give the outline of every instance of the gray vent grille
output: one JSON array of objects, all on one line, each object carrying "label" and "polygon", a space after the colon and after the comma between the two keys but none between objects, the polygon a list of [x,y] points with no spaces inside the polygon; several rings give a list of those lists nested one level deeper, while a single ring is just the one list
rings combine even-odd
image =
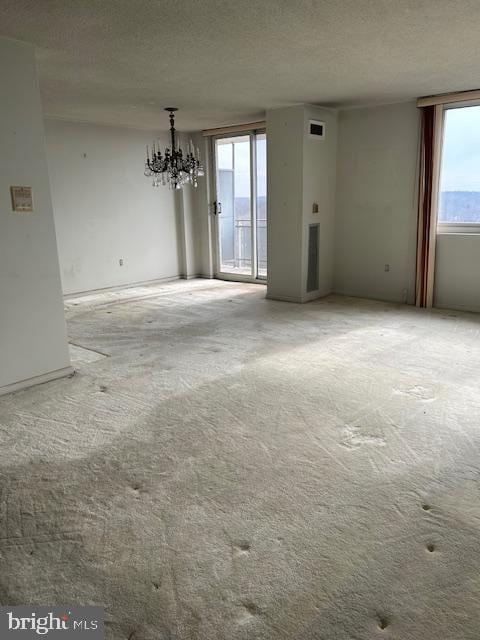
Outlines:
[{"label": "gray vent grille", "polygon": [[308,241],[308,259],[307,282],[307,292],[316,291],[319,287],[319,254],[320,224],[309,224]]}]

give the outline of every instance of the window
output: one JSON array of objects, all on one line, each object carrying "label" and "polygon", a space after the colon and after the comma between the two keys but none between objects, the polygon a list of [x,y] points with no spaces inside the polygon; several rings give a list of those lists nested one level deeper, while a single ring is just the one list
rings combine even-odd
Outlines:
[{"label": "window", "polygon": [[445,114],[438,211],[439,231],[446,231],[469,232],[480,233],[480,106],[470,106],[445,109]]}]

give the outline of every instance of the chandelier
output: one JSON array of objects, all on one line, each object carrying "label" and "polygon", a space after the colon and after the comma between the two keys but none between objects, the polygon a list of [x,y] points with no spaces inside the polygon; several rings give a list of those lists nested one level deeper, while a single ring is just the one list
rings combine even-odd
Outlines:
[{"label": "chandelier", "polygon": [[167,185],[173,189],[181,189],[183,185],[189,183],[196,188],[198,183],[197,178],[204,175],[204,170],[200,158],[199,148],[196,152],[190,139],[187,152],[184,156],[182,149],[179,147],[174,122],[174,113],[179,109],[172,107],[164,109],[169,112],[171,141],[171,148],[166,147],[163,156],[160,151],[160,143],[155,149],[155,142],[153,143],[151,157],[147,145],[147,155],[144,174],[147,177],[153,177],[153,186]]}]

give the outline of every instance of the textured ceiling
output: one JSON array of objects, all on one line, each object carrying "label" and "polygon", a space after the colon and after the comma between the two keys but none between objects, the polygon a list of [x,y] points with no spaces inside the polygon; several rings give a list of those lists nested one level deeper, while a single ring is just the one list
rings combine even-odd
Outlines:
[{"label": "textured ceiling", "polygon": [[149,128],[168,128],[162,108],[171,105],[181,107],[177,120],[180,129],[202,128],[263,118],[265,108],[302,102],[344,106],[400,101],[427,94],[475,88],[480,85],[480,0],[59,0],[0,0],[0,34],[37,44],[41,86],[46,114],[65,118]]}]

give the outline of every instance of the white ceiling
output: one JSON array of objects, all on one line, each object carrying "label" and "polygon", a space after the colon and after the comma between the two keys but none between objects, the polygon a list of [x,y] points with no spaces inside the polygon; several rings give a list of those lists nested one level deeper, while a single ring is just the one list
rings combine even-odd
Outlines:
[{"label": "white ceiling", "polygon": [[179,106],[177,122],[180,129],[196,129],[261,119],[266,109],[301,102],[338,106],[394,102],[440,92],[478,88],[480,84],[480,0],[0,0],[0,34],[37,44],[42,94],[47,115],[80,120],[158,129],[168,128],[164,106]]}]

